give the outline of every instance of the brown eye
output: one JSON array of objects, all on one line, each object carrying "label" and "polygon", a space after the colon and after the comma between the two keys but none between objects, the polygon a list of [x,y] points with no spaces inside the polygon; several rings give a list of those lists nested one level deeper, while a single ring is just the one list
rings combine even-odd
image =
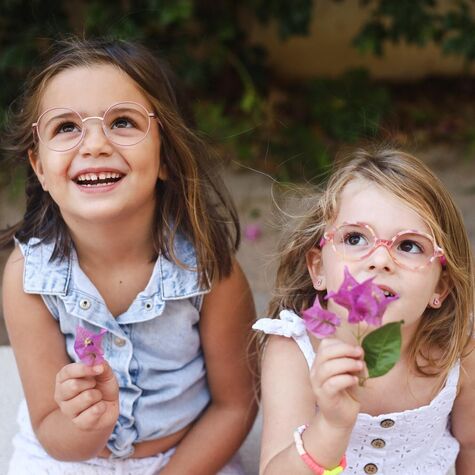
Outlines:
[{"label": "brown eye", "polygon": [[76,131],[80,131],[77,126],[74,122],[65,122],[58,125],[55,130],[55,134],[71,133]]},{"label": "brown eye", "polygon": [[365,237],[361,234],[356,232],[345,234],[343,242],[348,245],[353,246],[359,246],[367,244],[367,241]]},{"label": "brown eye", "polygon": [[424,250],[422,245],[421,244],[411,240],[404,240],[399,244],[398,249],[399,249],[404,252],[416,254],[420,254],[424,253]]},{"label": "brown eye", "polygon": [[133,120],[130,119],[126,117],[120,117],[116,119],[115,119],[111,125],[111,128],[131,128],[136,126]]}]

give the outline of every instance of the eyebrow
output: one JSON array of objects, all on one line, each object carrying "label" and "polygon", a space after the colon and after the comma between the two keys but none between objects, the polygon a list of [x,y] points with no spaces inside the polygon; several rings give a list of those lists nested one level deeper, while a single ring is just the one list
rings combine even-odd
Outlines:
[{"label": "eyebrow", "polygon": [[47,126],[51,121],[59,119],[68,118],[75,115],[75,113],[79,114],[79,115],[83,121],[84,118],[91,117],[103,117],[105,113],[105,110],[100,111],[98,116],[87,116],[85,112],[83,111],[74,111],[72,108],[70,111],[52,116],[46,123]]},{"label": "eyebrow", "polygon": [[71,112],[55,115],[53,117],[49,118],[45,125],[47,125],[54,120],[65,118],[67,118],[73,116],[73,112],[71,109]]},{"label": "eyebrow", "polygon": [[[92,117],[99,117],[103,118],[105,114],[111,107],[101,110],[97,116],[95,115],[88,116],[84,111],[75,111],[74,109],[70,109],[70,112],[65,113],[56,115],[50,118],[46,123],[47,126],[53,119],[60,119],[69,117],[75,113],[79,114],[79,115],[82,120]],[[134,109],[131,107],[118,107],[114,106],[114,110],[121,112]],[[149,113],[147,107],[143,106],[145,110]]]}]

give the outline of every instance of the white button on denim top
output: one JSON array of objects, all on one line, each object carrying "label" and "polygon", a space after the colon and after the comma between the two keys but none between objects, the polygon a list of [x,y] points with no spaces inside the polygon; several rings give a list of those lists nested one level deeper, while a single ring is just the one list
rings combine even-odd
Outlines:
[{"label": "white button on denim top", "polygon": [[[107,330],[103,340],[104,355],[116,375],[120,389],[120,416],[107,445],[114,457],[126,457],[132,455],[134,443],[159,438],[178,431],[197,418],[210,401],[198,326],[200,309],[203,295],[209,290],[201,288],[195,271],[182,268],[162,256],[157,259],[151,278],[145,289],[139,293],[126,312],[114,318],[97,290],[79,266],[74,249],[69,258],[51,261],[54,244],[41,243],[33,237],[27,244],[18,243],[25,257],[24,282],[24,292],[40,294],[52,315],[59,323],[61,331],[65,336],[67,352],[72,361],[79,361],[73,347],[77,325],[96,332],[103,328]],[[175,243],[175,254],[184,263],[192,268],[196,267],[196,255],[193,246],[181,236],[177,235]]]}]

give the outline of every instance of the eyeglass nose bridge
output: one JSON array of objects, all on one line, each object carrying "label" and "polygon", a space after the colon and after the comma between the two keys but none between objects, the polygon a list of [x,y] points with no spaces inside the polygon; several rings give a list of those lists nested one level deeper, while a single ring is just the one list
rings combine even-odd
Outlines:
[{"label": "eyeglass nose bridge", "polygon": [[[96,116],[90,116],[84,118],[80,117],[81,119],[82,124],[84,124],[89,120],[93,119],[100,120],[101,122],[101,126],[102,132],[107,140],[111,140],[110,139],[104,126],[104,117]],[[86,134],[86,127],[83,126],[80,137],[77,143],[76,147],[80,145],[84,141]]]},{"label": "eyeglass nose bridge", "polygon": [[383,246],[390,250],[393,244],[393,240],[388,240],[380,238],[375,238],[373,247],[374,251],[377,247]]},{"label": "eyeglass nose bridge", "polygon": [[377,249],[377,248],[382,246],[385,247],[389,255],[393,260],[395,259],[392,252],[392,247],[394,243],[394,239],[389,240],[375,237],[374,239],[374,243],[372,247],[366,256],[367,257],[373,254]]}]

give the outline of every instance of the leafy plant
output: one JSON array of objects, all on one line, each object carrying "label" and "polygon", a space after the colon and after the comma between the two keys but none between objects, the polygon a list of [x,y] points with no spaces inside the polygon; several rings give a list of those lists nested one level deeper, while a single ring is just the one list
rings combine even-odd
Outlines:
[{"label": "leafy plant", "polygon": [[[316,0],[244,0],[240,2],[203,0],[142,0],[111,2],[96,0],[51,0],[45,3],[38,0],[4,0],[0,16],[0,72],[2,83],[0,90],[0,128],[5,124],[7,108],[20,91],[24,79],[41,52],[45,51],[54,39],[74,34],[87,37],[100,35],[140,41],[158,52],[169,61],[194,101],[198,128],[211,137],[217,145],[238,160],[253,164],[285,178],[317,175],[328,163],[337,141],[349,142],[376,134],[389,109],[390,99],[387,89],[374,84],[363,70],[350,72],[337,79],[317,79],[300,85],[284,84],[268,66],[266,50],[251,43],[248,22],[273,23],[282,41],[298,36],[308,35]],[[399,0],[361,0],[361,4],[371,8],[371,14],[353,43],[362,51],[383,55],[386,43],[404,41],[422,46],[433,40],[445,53],[461,55],[469,66],[475,56],[475,27],[468,0],[453,0],[447,10],[441,10],[438,0]],[[274,97],[276,89],[281,98],[276,102]],[[345,0],[333,0],[343,7]]]},{"label": "leafy plant", "polygon": [[315,80],[311,83],[309,91],[311,116],[330,137],[347,142],[352,142],[361,137],[374,136],[378,130],[382,118],[389,109],[390,99],[387,89],[381,86],[376,86],[370,79],[366,70],[358,69],[346,73],[338,80],[322,79]]}]

